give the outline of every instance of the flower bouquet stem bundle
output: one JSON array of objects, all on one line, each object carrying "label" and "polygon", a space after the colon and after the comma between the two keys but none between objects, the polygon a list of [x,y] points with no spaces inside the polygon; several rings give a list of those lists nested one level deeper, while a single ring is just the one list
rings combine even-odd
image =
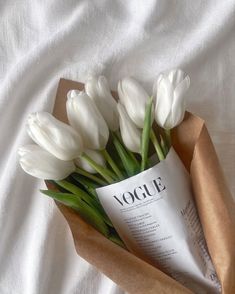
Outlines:
[{"label": "flower bouquet stem bundle", "polygon": [[[201,174],[204,168],[197,165],[192,157],[202,133],[204,142],[208,143],[208,135],[203,133],[203,123],[191,115],[187,120],[182,122],[185,111],[185,93],[189,85],[189,79],[182,71],[178,70],[160,76],[154,87],[152,96],[148,95],[137,82],[129,78],[121,80],[118,87],[119,103],[112,98],[105,77],[91,78],[85,85],[86,93],[71,89],[82,89],[79,83],[61,80],[54,110],[54,116],[70,125],[65,124],[46,113],[39,113],[30,116],[27,127],[29,134],[37,145],[20,148],[20,162],[24,170],[32,175],[46,180],[48,189],[42,192],[55,199],[71,228],[78,253],[102,271],[130,293],[190,293],[190,289],[197,293],[219,293],[219,284],[207,249],[194,203],[196,201],[211,256],[221,283],[223,293],[233,293],[232,275],[225,271],[225,268],[232,268],[234,264],[234,234],[229,229],[232,223],[221,193],[224,183],[221,179],[218,184],[218,192],[214,194],[220,207],[224,206],[223,212],[227,225],[225,230],[219,232],[220,243],[211,231],[212,223],[207,221],[214,218],[213,213],[209,217],[204,206],[204,200],[211,207],[210,195],[205,194],[202,185],[203,180]],[[191,166],[193,174],[192,181],[195,199],[190,198],[190,204],[186,201],[189,194],[192,198],[191,186],[187,172],[176,154],[174,148],[187,168]],[[218,163],[213,161],[209,171],[218,170]],[[212,190],[214,178],[208,175],[210,181],[208,191]],[[195,228],[189,227],[193,220]],[[200,156],[204,148],[198,150]],[[66,106],[65,95],[68,91]],[[184,201],[180,198],[187,194]],[[226,247],[227,255],[222,252]],[[218,220],[216,226],[221,227]],[[183,220],[179,219],[178,211]],[[66,107],[68,122],[65,114]]]}]

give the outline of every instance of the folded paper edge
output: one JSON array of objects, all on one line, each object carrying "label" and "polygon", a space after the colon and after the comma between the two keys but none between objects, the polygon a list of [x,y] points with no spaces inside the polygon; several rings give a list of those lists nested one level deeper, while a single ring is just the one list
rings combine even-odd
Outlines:
[{"label": "folded paper edge", "polygon": [[195,198],[196,203],[203,229],[209,251],[222,287],[222,293],[229,294],[235,293],[235,207],[233,199],[228,188],[214,147],[205,124],[203,124],[198,138],[196,142],[191,163],[190,171]]}]

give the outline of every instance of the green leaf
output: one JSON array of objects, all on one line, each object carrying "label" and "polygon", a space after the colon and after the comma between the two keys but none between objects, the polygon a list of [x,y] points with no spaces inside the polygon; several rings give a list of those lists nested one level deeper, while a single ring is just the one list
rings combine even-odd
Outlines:
[{"label": "green leaf", "polygon": [[139,171],[139,166],[137,162],[131,157],[125,149],[121,142],[119,140],[117,136],[113,133],[113,143],[120,158],[122,162],[128,176],[132,176],[138,173]]},{"label": "green leaf", "polygon": [[51,197],[59,202],[60,202],[74,209],[78,209],[79,207],[79,203],[80,203],[78,198],[76,198],[73,194],[67,193],[58,192],[50,190],[41,190],[39,191],[46,195]]},{"label": "green leaf", "polygon": [[102,154],[105,159],[110,166],[113,170],[117,176],[119,180],[123,180],[124,178],[124,177],[121,171],[118,167],[118,166],[114,161],[107,151],[106,149],[105,149],[101,151]]},{"label": "green leaf", "polygon": [[115,234],[113,234],[109,236],[109,240],[113,242],[123,248],[126,249],[126,247],[122,240],[120,239],[119,235]]},{"label": "green leaf", "polygon": [[109,230],[102,217],[99,212],[98,212],[93,208],[92,208],[83,201],[75,196],[75,195],[68,193],[62,193],[49,190],[40,190],[42,193],[48,196],[65,205],[70,207],[79,212],[79,215],[86,221],[99,231],[101,233],[108,238],[109,234]]},{"label": "green leaf", "polygon": [[80,175],[85,176],[85,177],[90,179],[103,186],[108,184],[107,182],[101,179],[95,175],[93,174],[91,174],[84,170],[78,167],[76,167],[75,173],[78,173]]},{"label": "green leaf", "polygon": [[117,178],[115,174],[107,168],[103,167],[103,166],[98,164],[90,157],[84,152],[83,153],[81,156],[82,158],[88,162],[91,167],[95,170],[110,184],[111,184],[115,181],[113,180],[117,180]]},{"label": "green leaf", "polygon": [[99,187],[100,187],[100,185],[91,180],[77,174],[73,174],[71,175],[74,180],[80,184],[92,195],[96,198],[97,198],[97,195],[95,189]]},{"label": "green leaf", "polygon": [[145,113],[144,126],[142,131],[141,144],[141,155],[142,159],[141,164],[141,171],[143,171],[146,169],[148,157],[149,145],[150,135],[152,123],[152,109],[153,97],[149,97],[149,100],[147,101]]},{"label": "green leaf", "polygon": [[66,180],[58,180],[54,182],[59,185],[59,186],[76,195],[76,194],[80,194],[78,195],[85,197],[87,196],[87,193],[83,190],[77,186],[71,183]]},{"label": "green leaf", "polygon": [[150,137],[155,149],[159,160],[161,161],[165,159],[165,157],[164,153],[162,149],[154,132],[153,128],[151,128]]},{"label": "green leaf", "polygon": [[91,197],[87,192],[75,185],[65,180],[58,180],[60,181],[55,181],[56,184],[65,189],[73,194],[77,197],[82,199],[84,201],[89,205],[95,208],[97,208],[97,201],[92,198]]},{"label": "green leaf", "polygon": [[99,185],[98,185],[90,180],[91,179],[87,179],[76,174],[73,174],[72,177],[74,180],[80,184],[82,184],[84,187],[93,198],[95,199],[96,203],[96,207],[102,215],[103,217],[105,222],[111,227],[113,227],[113,225],[102,206],[100,202],[95,189],[99,187]]},{"label": "green leaf", "polygon": [[160,135],[160,145],[163,151],[165,157],[167,155],[168,151],[168,147],[166,143],[166,142],[161,134]]}]

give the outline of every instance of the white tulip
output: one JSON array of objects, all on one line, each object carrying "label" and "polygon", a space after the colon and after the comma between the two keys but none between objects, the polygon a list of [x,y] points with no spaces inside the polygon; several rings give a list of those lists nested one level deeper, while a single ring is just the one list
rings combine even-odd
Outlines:
[{"label": "white tulip", "polygon": [[83,90],[78,92],[69,92],[67,95],[68,99],[66,104],[67,114],[69,122],[74,129],[80,134],[83,140],[84,145],[86,149],[96,149],[100,150],[104,149],[107,143],[109,136],[109,130],[106,123],[104,119],[97,108],[95,104]]},{"label": "white tulip", "polygon": [[40,112],[29,115],[27,123],[27,131],[30,136],[36,143],[59,159],[64,160],[71,160],[78,157],[82,153],[83,149],[81,137],[77,133],[72,127],[60,121],[55,118],[50,114],[46,112]]},{"label": "white tulip", "polygon": [[77,96],[78,94],[79,96],[80,91],[75,89],[71,90],[67,93],[67,98],[70,99],[68,98],[73,98]]},{"label": "white tulip", "polygon": [[167,74],[161,74],[158,79],[153,88],[153,94],[156,98],[155,115],[155,119],[159,126],[163,127],[165,129],[169,130],[173,128],[181,123],[184,117],[186,107],[185,98],[185,94],[188,89],[190,85],[190,80],[189,76],[185,76],[184,72],[179,69],[172,70]]},{"label": "white tulip", "polygon": [[[105,167],[106,166],[104,157],[100,154],[100,152],[93,150],[88,149],[83,152],[88,155],[91,159],[101,166]],[[89,163],[82,157],[75,159],[75,161],[76,165],[80,167],[86,171],[92,174],[98,173],[97,172],[97,171],[91,167]]]},{"label": "white tulip", "polygon": [[119,123],[117,107],[117,103],[113,97],[112,95],[106,78],[103,76],[95,77],[97,76],[91,76],[87,81],[85,85],[85,90],[88,95],[94,102],[102,115],[108,126],[110,130],[115,131],[119,128]]},{"label": "white tulip", "polygon": [[65,178],[75,171],[75,166],[73,161],[64,161],[60,160],[39,146],[35,144],[36,145],[27,145],[19,148],[18,153],[20,157],[19,162],[23,170],[27,173],[33,176],[41,179],[60,180]]},{"label": "white tulip", "polygon": [[141,141],[141,131],[136,126],[130,118],[127,113],[124,107],[121,103],[118,103],[118,106],[117,106],[119,114],[120,131],[121,133],[122,139],[125,145],[129,150],[133,152],[140,153]]},{"label": "white tulip", "polygon": [[140,128],[143,128],[144,125],[145,111],[146,104],[148,100],[149,96],[142,86],[135,80],[132,78],[128,77],[123,79],[118,83],[118,92],[119,98],[122,104],[124,105],[127,112],[132,121]]}]

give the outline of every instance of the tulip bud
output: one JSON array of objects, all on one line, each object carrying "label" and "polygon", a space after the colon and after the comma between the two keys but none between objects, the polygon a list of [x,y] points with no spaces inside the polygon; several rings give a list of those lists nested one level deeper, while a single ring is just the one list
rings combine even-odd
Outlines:
[{"label": "tulip bud", "polygon": [[27,123],[27,131],[30,136],[36,143],[59,159],[64,160],[71,160],[78,157],[82,152],[82,143],[81,138],[74,129],[70,126],[60,121],[55,118],[50,114],[46,112],[40,112],[29,115]]},{"label": "tulip bud", "polygon": [[136,126],[130,118],[127,113],[124,107],[121,103],[118,103],[117,108],[118,108],[119,116],[120,130],[123,142],[128,149],[133,152],[140,153],[141,141],[141,132]]},{"label": "tulip bud", "polygon": [[71,90],[67,93],[67,98],[70,99],[68,98],[73,98],[77,96],[78,94],[79,96],[80,91],[75,89]]},{"label": "tulip bud", "polygon": [[35,144],[36,145],[27,145],[19,148],[18,153],[20,157],[19,162],[23,170],[27,173],[33,176],[41,179],[60,180],[65,178],[75,171],[75,166],[73,161],[64,161],[60,160],[39,146]]},{"label": "tulip bud", "polygon": [[[105,167],[105,160],[103,156],[98,152],[94,150],[93,150],[88,149],[83,152],[88,155],[91,159],[101,166]],[[80,167],[86,171],[92,174],[98,173],[97,172],[97,171],[91,167],[91,165],[82,157],[75,159],[75,161],[76,165]]]},{"label": "tulip bud", "polygon": [[188,89],[190,85],[190,80],[189,76],[185,76],[184,72],[179,69],[175,70],[171,70],[168,74],[161,74],[158,79],[153,88],[153,94],[156,98],[155,117],[156,121],[159,125],[165,129],[169,130],[181,123],[184,117],[186,107],[185,98],[185,94]]},{"label": "tulip bud", "polygon": [[103,76],[95,77],[97,76],[91,76],[88,80],[85,85],[85,90],[88,95],[94,102],[102,115],[108,126],[110,130],[115,131],[119,128],[119,123],[117,107],[117,103],[111,94],[111,92],[106,78]]},{"label": "tulip bud", "polygon": [[69,122],[74,129],[80,134],[83,140],[84,145],[86,149],[96,149],[100,150],[105,148],[109,137],[109,130],[105,121],[97,108],[95,104],[84,91],[76,92],[76,95],[74,94],[75,92],[69,92],[67,95],[68,99],[66,104],[67,114]]},{"label": "tulip bud", "polygon": [[118,87],[118,92],[119,98],[122,104],[124,105],[127,112],[132,121],[140,128],[143,128],[144,124],[145,112],[146,105],[149,96],[142,86],[135,80],[132,78],[127,77],[120,81],[119,80]]}]

